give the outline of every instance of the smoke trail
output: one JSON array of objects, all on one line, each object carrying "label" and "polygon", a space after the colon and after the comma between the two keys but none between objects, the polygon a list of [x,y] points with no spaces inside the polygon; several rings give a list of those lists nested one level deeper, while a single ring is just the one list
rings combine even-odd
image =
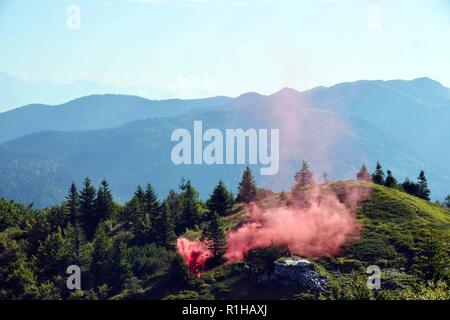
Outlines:
[{"label": "smoke trail", "polygon": [[368,195],[370,191],[367,185],[357,184],[352,188],[347,188],[341,196],[344,201],[340,201],[338,195],[330,190],[325,190],[318,188],[309,193],[307,201],[309,205],[303,208],[287,207],[281,207],[264,210],[252,203],[247,209],[247,222],[235,230],[228,233],[228,249],[225,256],[229,261],[239,261],[244,259],[247,252],[253,249],[268,247],[272,245],[288,247],[293,254],[311,258],[338,254],[343,245],[352,237],[357,236],[361,228],[351,207],[358,203]]},{"label": "smoke trail", "polygon": [[186,264],[189,268],[190,272],[199,277],[201,273],[205,268],[205,266],[207,259],[213,256],[213,255],[206,242],[198,241],[200,240],[192,241],[183,237],[177,239],[177,249],[179,254],[183,257]]}]

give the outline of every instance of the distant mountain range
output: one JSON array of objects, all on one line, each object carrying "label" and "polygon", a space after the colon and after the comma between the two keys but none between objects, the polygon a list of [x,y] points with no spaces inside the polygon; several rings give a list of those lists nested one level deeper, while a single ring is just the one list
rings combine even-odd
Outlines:
[{"label": "distant mountain range", "polygon": [[258,166],[252,166],[259,185],[276,190],[289,188],[302,159],[308,159],[319,181],[323,172],[327,172],[332,180],[353,177],[363,162],[369,163],[372,169],[377,159],[401,181],[407,176],[415,180],[420,169],[424,169],[430,182],[433,199],[441,199],[450,192],[450,89],[426,77],[411,81],[396,80],[388,81],[361,81],[339,84],[330,88],[320,87],[303,92],[287,88],[268,96],[252,93],[246,93],[236,98],[218,97],[209,99],[152,101],[133,96],[97,95],[80,98],[58,106],[30,105],[0,114],[0,161],[0,195],[42,207],[60,202],[65,196],[69,184],[73,181],[80,183],[85,176],[90,176],[97,184],[103,177],[108,180],[116,197],[123,202],[130,197],[130,191],[139,184],[152,183],[161,196],[177,186],[182,177],[191,179],[200,192],[205,198],[221,177],[232,188],[236,187],[243,169],[243,165],[206,165],[174,166],[170,158],[170,151],[174,143],[170,141],[171,132],[178,127],[192,129],[194,120],[202,120],[205,128],[280,128],[280,173],[274,176],[258,176]]},{"label": "distant mountain range", "polygon": [[112,93],[121,94],[132,94],[142,96],[156,97],[163,96],[170,96],[170,92],[165,92],[146,87],[134,87],[120,88],[115,86],[88,81],[79,80],[68,84],[60,84],[45,80],[37,81],[25,81],[0,71],[0,112],[8,110],[32,103],[60,104],[73,99],[87,95]]}]

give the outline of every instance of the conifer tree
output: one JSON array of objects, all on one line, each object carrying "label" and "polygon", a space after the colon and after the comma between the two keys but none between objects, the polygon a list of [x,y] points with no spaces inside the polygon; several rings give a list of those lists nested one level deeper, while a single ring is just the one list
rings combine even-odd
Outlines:
[{"label": "conifer tree", "polygon": [[146,189],[144,196],[145,201],[144,202],[144,209],[147,214],[149,214],[153,227],[154,225],[155,227],[157,218],[160,213],[160,204],[158,200],[158,198],[151,184],[147,184]]},{"label": "conifer tree", "polygon": [[183,210],[183,204],[182,197],[181,195],[176,193],[173,189],[171,189],[165,201],[167,204],[169,208],[172,215],[175,227],[175,232],[177,235],[182,233],[183,231],[184,233],[183,224],[182,214]]},{"label": "conifer tree", "polygon": [[157,235],[158,243],[168,249],[173,249],[175,245],[176,239],[175,228],[172,213],[169,206],[167,202],[163,202],[160,212],[159,218],[157,222]]},{"label": "conifer tree", "polygon": [[140,201],[142,205],[143,204],[145,203],[145,193],[143,189],[139,184],[134,194],[139,201]]},{"label": "conifer tree", "polygon": [[151,239],[152,235],[152,227],[151,220],[149,214],[144,211],[143,204],[139,200],[137,196],[133,196],[133,197],[125,206],[123,210],[123,215],[122,219],[128,222],[132,231],[134,235],[134,241],[139,245],[143,245]]},{"label": "conifer tree", "polygon": [[377,184],[382,185],[386,184],[384,179],[385,175],[382,169],[380,162],[377,162],[376,168],[374,173],[372,175],[372,181]]},{"label": "conifer tree", "polygon": [[372,180],[371,176],[366,165],[364,164],[363,164],[360,170],[357,174],[357,176],[356,176],[358,181],[366,181],[371,182]]},{"label": "conifer tree", "polygon": [[308,162],[304,161],[302,163],[302,168],[296,173],[295,178],[295,183],[292,189],[292,195],[294,199],[298,200],[304,197],[304,195],[305,191],[309,190],[315,186],[315,182],[313,173],[312,172],[309,168]]},{"label": "conifer tree", "polygon": [[126,243],[119,237],[114,240],[112,245],[110,265],[109,270],[110,280],[109,282],[115,290],[115,292],[120,292],[123,288],[126,279],[132,276],[131,265],[128,260],[127,253],[127,247]]},{"label": "conifer tree", "polygon": [[240,181],[236,202],[243,203],[249,203],[255,200],[257,195],[257,189],[255,181],[251,171],[249,167],[247,166],[243,173],[241,183]]},{"label": "conifer tree", "polygon": [[226,236],[221,222],[218,214],[214,212],[211,220],[205,233],[206,238],[211,241],[211,250],[213,254],[217,261],[220,260],[225,253],[226,252],[227,244]]},{"label": "conifer tree", "polygon": [[76,262],[78,263],[80,259],[81,254],[80,253],[81,244],[83,240],[83,234],[82,229],[80,225],[80,207],[79,194],[75,184],[72,182],[67,199],[67,209],[69,213],[69,221],[73,227],[74,245],[74,254]]},{"label": "conifer tree", "polygon": [[102,222],[108,219],[112,216],[114,209],[114,202],[113,197],[108,184],[106,180],[102,180],[102,181],[98,190],[96,200],[97,221],[97,225]]},{"label": "conifer tree", "polygon": [[443,205],[448,208],[450,208],[450,193],[444,200]]},{"label": "conifer tree", "polygon": [[198,224],[200,221],[200,219],[198,193],[189,180],[185,181],[182,181],[180,188],[182,191],[183,208],[182,213],[182,221],[181,223],[184,231],[187,228],[191,228]]},{"label": "conifer tree", "polygon": [[218,184],[215,188],[212,194],[207,202],[208,209],[212,212],[217,212],[221,216],[225,216],[228,211],[232,208],[233,204],[232,197],[230,193],[227,189],[223,181],[221,179]]},{"label": "conifer tree", "polygon": [[407,193],[411,195],[418,196],[419,193],[419,189],[418,184],[415,183],[408,178],[406,178],[402,185],[401,185],[403,190]]},{"label": "conifer tree", "polygon": [[92,278],[92,284],[96,287],[107,283],[110,276],[110,264],[112,248],[112,244],[110,239],[107,234],[104,224],[100,224],[96,231],[93,243],[93,248],[91,264],[90,269],[90,274]]},{"label": "conifer tree", "polygon": [[80,212],[82,224],[86,237],[89,241],[94,236],[97,226],[98,220],[95,200],[96,196],[96,191],[92,184],[90,178],[86,177],[83,183],[83,188],[80,194]]},{"label": "conifer tree", "polygon": [[425,176],[425,174],[423,170],[421,170],[418,178],[418,182],[417,184],[418,188],[418,192],[417,196],[428,201],[430,200],[430,193],[431,193],[428,187],[427,180]]},{"label": "conifer tree", "polygon": [[387,170],[387,176],[385,182],[385,186],[390,188],[394,188],[397,187],[398,184],[397,181],[393,175],[391,171],[392,170]]}]

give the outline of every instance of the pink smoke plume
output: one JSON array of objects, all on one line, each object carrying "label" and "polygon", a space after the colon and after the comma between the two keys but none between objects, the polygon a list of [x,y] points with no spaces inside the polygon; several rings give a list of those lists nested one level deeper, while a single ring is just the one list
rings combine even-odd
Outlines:
[{"label": "pink smoke plume", "polygon": [[179,254],[183,257],[186,264],[189,268],[190,272],[199,277],[204,269],[207,259],[213,256],[212,252],[208,247],[206,242],[198,241],[200,240],[192,241],[183,237],[177,239],[177,249]]},{"label": "pink smoke plume", "polygon": [[249,205],[247,209],[247,221],[237,229],[228,233],[228,249],[225,256],[229,261],[239,261],[244,259],[247,252],[253,249],[268,247],[272,245],[279,246],[286,246],[293,254],[311,258],[338,254],[344,244],[352,237],[357,236],[361,228],[351,207],[357,204],[369,194],[369,187],[359,184],[340,195],[345,199],[339,199],[335,192],[318,188],[310,193],[308,197],[309,206],[301,208],[291,207],[280,207],[264,210],[254,203]]}]

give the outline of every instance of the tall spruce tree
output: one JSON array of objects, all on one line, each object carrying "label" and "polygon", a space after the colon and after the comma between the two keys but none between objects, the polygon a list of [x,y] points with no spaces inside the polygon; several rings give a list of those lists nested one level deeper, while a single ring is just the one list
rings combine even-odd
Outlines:
[{"label": "tall spruce tree", "polygon": [[303,199],[305,191],[309,190],[315,186],[315,181],[313,173],[309,168],[307,161],[303,161],[302,163],[302,167],[295,175],[295,183],[293,187],[292,188],[292,195],[295,200]]},{"label": "tall spruce tree", "polygon": [[181,223],[184,231],[187,228],[192,228],[200,222],[199,197],[198,193],[192,184],[190,180],[182,181],[180,188],[183,192],[181,193],[183,202],[182,219]]},{"label": "tall spruce tree", "polygon": [[110,271],[112,247],[111,239],[107,235],[105,226],[104,224],[100,224],[96,231],[93,243],[93,249],[90,270],[91,281],[94,287],[96,287],[107,283],[110,278]]},{"label": "tall spruce tree", "polygon": [[95,233],[97,226],[98,220],[95,200],[96,196],[96,191],[89,178],[87,176],[83,183],[83,188],[80,194],[80,210],[82,225],[87,239],[90,240],[92,239]]},{"label": "tall spruce tree", "polygon": [[165,201],[169,207],[170,210],[174,221],[175,228],[175,232],[177,235],[182,233],[183,231],[184,233],[183,224],[182,214],[183,210],[183,205],[182,196],[174,191],[175,190],[171,189],[168,194]]},{"label": "tall spruce tree", "polygon": [[157,218],[160,213],[160,204],[158,200],[158,198],[151,184],[147,184],[144,196],[145,201],[144,202],[144,209],[147,214],[149,214],[153,227],[154,225],[155,227]]},{"label": "tall spruce tree", "polygon": [[382,169],[380,162],[377,162],[375,171],[372,175],[372,181],[377,184],[382,185],[386,184],[384,179],[385,175]]},{"label": "tall spruce tree", "polygon": [[241,182],[239,183],[238,194],[236,200],[236,202],[243,203],[249,203],[255,200],[256,200],[257,193],[257,189],[255,181],[251,171],[249,167],[247,166],[243,173]]},{"label": "tall spruce tree", "polygon": [[73,228],[73,234],[74,240],[73,246],[74,250],[75,262],[79,263],[81,255],[80,250],[83,239],[83,234],[81,226],[80,217],[80,207],[79,194],[76,185],[72,183],[68,194],[66,203],[69,216],[69,221]]},{"label": "tall spruce tree", "polygon": [[208,209],[212,212],[217,212],[221,216],[225,216],[228,211],[233,207],[233,201],[232,197],[230,193],[227,189],[223,181],[221,179],[218,184],[213,191],[212,195],[210,197],[207,202]]},{"label": "tall spruce tree", "polygon": [[426,180],[425,174],[423,170],[421,170],[418,178],[418,182],[417,184],[418,188],[418,192],[417,196],[428,201],[430,200],[430,190],[428,187],[427,178]]},{"label": "tall spruce tree", "polygon": [[128,250],[126,242],[118,236],[113,242],[111,252],[111,257],[109,269],[110,269],[109,273],[110,277],[108,282],[111,284],[114,290],[114,294],[120,292],[123,288],[126,279],[132,277],[131,265],[128,259],[127,254]]},{"label": "tall spruce tree", "polygon": [[394,188],[398,186],[398,182],[397,181],[393,175],[391,171],[392,170],[387,170],[387,176],[385,182],[385,186],[390,188]]},{"label": "tall spruce tree", "polygon": [[145,212],[143,205],[137,196],[133,196],[133,197],[125,206],[123,210],[122,220],[126,221],[129,225],[131,230],[134,235],[134,242],[138,245],[143,245],[150,241],[152,237],[152,226],[150,216],[149,214]]},{"label": "tall spruce tree", "polygon": [[102,180],[102,181],[98,190],[96,200],[97,222],[96,228],[98,224],[110,218],[114,211],[114,202],[113,197],[108,184],[106,180]]},{"label": "tall spruce tree", "polygon": [[157,225],[155,228],[157,231],[157,236],[156,238],[159,245],[163,246],[168,249],[173,249],[175,245],[176,239],[175,228],[172,213],[168,204],[165,200],[161,207],[159,218],[157,221]]},{"label": "tall spruce tree", "polygon": [[213,253],[214,257],[218,262],[222,258],[226,251],[227,246],[227,242],[225,233],[222,224],[220,220],[220,216],[214,212],[205,233],[206,238],[211,241],[211,250]]},{"label": "tall spruce tree", "polygon": [[140,201],[142,205],[143,204],[145,203],[145,193],[143,189],[139,184],[134,194],[139,201]]},{"label": "tall spruce tree", "polygon": [[358,181],[366,181],[370,182],[372,181],[372,177],[371,176],[366,165],[364,164],[363,164],[360,170],[357,174],[357,176],[356,176]]}]

